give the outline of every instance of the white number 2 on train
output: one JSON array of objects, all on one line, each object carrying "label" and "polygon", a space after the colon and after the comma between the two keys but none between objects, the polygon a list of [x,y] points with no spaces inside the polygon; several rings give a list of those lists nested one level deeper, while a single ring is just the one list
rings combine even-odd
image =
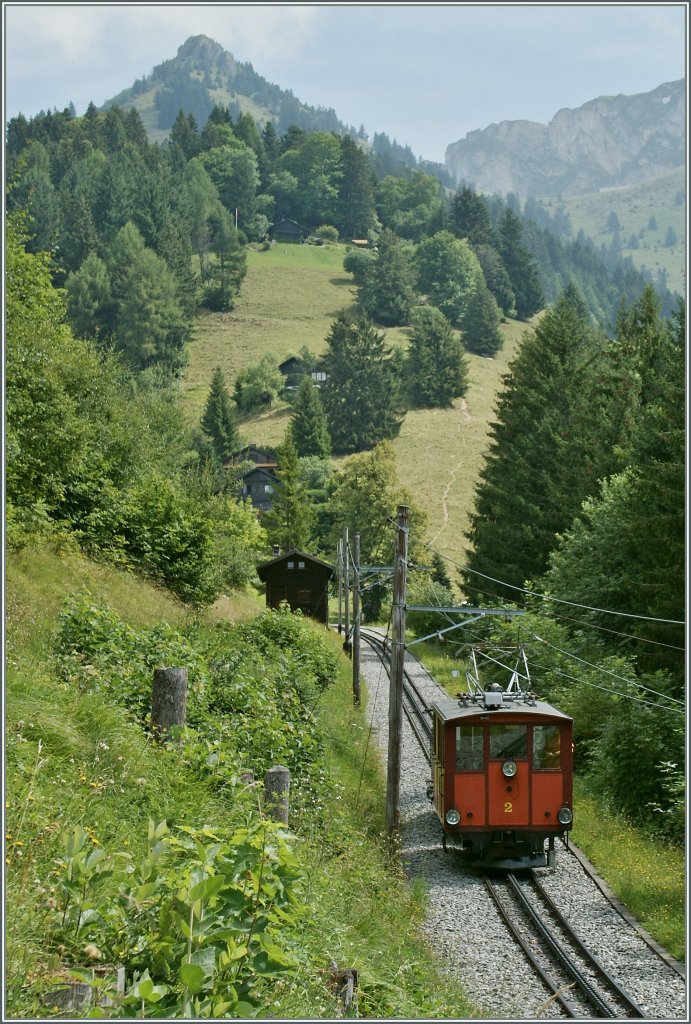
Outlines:
[{"label": "white number 2 on train", "polygon": [[504,813],[509,814],[513,813],[512,812],[513,808],[512,802],[508,801],[504,803]]}]

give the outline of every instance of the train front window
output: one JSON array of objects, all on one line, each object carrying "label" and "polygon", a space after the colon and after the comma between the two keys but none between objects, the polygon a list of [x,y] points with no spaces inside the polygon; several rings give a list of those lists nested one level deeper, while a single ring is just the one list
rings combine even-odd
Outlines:
[{"label": "train front window", "polygon": [[483,753],[484,731],[482,726],[456,726],[456,771],[467,770],[483,770]]},{"label": "train front window", "polygon": [[527,758],[527,725],[505,725],[490,725],[490,758],[495,759],[514,758]]},{"label": "train front window", "polygon": [[560,769],[561,765],[560,749],[561,743],[561,731],[559,726],[533,726],[533,769]]}]

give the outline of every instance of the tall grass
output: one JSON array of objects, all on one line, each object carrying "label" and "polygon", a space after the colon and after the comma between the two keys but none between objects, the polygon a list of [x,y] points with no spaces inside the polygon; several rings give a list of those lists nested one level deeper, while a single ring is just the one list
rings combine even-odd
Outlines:
[{"label": "tall grass", "polygon": [[[148,820],[167,820],[170,826],[223,826],[233,823],[234,807],[193,764],[183,761],[176,750],[153,745],[134,721],[99,694],[86,694],[58,678],[53,660],[53,638],[64,597],[74,590],[88,589],[98,600],[118,609],[123,618],[146,627],[164,619],[182,624],[187,611],[162,592],[124,572],[97,566],[78,555],[44,549],[11,553],[7,568],[9,653],[6,686],[6,1005],[12,1017],[36,1019],[46,1015],[40,998],[61,967],[59,951],[46,951],[46,932],[55,900],[62,832],[79,824],[106,851],[131,854],[138,860],[145,852]],[[309,913],[302,920],[298,938],[299,966],[289,979],[273,984],[271,1013],[277,1018],[331,1019],[343,1010],[336,992],[329,987],[331,963],[360,971],[360,1014],[378,1018],[445,1018],[478,1016],[457,982],[445,980],[432,950],[417,932],[424,913],[424,892],[409,887],[401,872],[390,863],[385,840],[383,780],[362,711],[352,707],[350,663],[342,656],[337,683],[322,694],[317,705],[322,729],[325,788],[313,807],[300,802],[295,848],[307,875]],[[196,616],[196,628],[213,630],[215,620],[238,611],[232,595],[210,613]],[[317,625],[313,626],[342,654],[340,638]],[[252,605],[243,597],[243,612]]]},{"label": "tall grass", "polygon": [[684,962],[686,930],[685,855],[683,850],[653,836],[646,834],[606,807],[587,787],[587,782],[575,784],[573,840],[594,865],[617,896],[651,935],[677,959]]}]

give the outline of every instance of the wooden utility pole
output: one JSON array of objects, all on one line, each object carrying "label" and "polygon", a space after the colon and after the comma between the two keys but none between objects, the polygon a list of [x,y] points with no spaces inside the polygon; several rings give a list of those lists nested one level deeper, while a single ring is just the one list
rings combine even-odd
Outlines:
[{"label": "wooden utility pole", "polygon": [[360,536],[358,532],[354,535],[353,546],[354,578],[353,583],[353,644],[352,649],[353,671],[353,697],[355,706],[359,706],[361,697],[360,690],[360,561]]},{"label": "wooden utility pole", "polygon": [[400,826],[400,775],[401,759],[403,674],[405,650],[405,612],[409,506],[399,505],[397,511],[397,527],[393,574],[392,645],[389,699],[388,769],[387,774],[387,831],[393,853],[398,849]]},{"label": "wooden utility pole", "polygon": [[343,550],[340,538],[337,545],[337,559],[338,581],[338,630],[339,636],[342,632],[342,616],[343,594]]},{"label": "wooden utility pole", "polygon": [[344,600],[345,608],[344,621],[345,639],[343,647],[346,652],[351,651],[351,646],[349,620],[349,554],[348,527],[343,527],[343,540],[342,544],[343,550],[344,578]]}]

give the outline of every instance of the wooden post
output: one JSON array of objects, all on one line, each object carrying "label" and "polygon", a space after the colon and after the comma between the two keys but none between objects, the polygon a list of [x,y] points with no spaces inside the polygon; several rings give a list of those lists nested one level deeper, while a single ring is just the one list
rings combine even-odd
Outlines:
[{"label": "wooden post", "polygon": [[286,767],[277,764],[268,770],[265,777],[265,806],[267,814],[276,821],[287,825],[289,816],[290,770]]},{"label": "wooden post", "polygon": [[186,703],[188,670],[184,668],[159,668],[154,670],[151,717],[152,731],[162,737],[169,732],[172,726],[184,726],[186,721]]},{"label": "wooden post", "polygon": [[344,527],[343,532],[343,553],[344,575],[344,597],[345,611],[344,618],[345,640],[343,646],[344,651],[348,654],[351,650],[351,644],[349,618],[349,554],[348,527]]},{"label": "wooden post", "polygon": [[387,831],[393,853],[398,850],[400,825],[400,781],[402,726],[402,700],[405,645],[405,609],[409,506],[399,505],[397,511],[397,527],[393,574],[392,647],[389,701],[389,719],[387,785]]},{"label": "wooden post", "polygon": [[352,651],[353,673],[353,694],[354,706],[359,706],[361,701],[360,678],[360,562],[360,534],[356,533],[353,540],[353,558],[354,566],[353,589],[353,640]]},{"label": "wooden post", "polygon": [[341,539],[339,539],[337,546],[338,589],[338,632],[340,636],[342,632],[342,615],[343,593],[343,561],[342,556],[343,552]]}]

